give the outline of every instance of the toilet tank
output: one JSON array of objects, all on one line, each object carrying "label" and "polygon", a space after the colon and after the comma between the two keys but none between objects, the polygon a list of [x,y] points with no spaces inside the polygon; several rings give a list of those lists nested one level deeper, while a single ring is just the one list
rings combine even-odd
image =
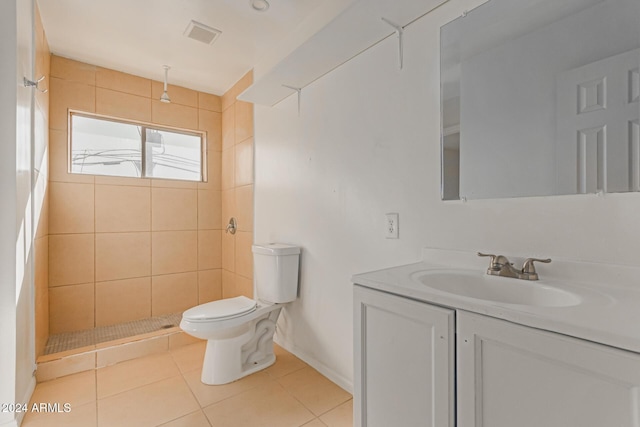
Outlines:
[{"label": "toilet tank", "polygon": [[254,262],[254,275],[256,286],[256,295],[258,299],[273,303],[284,303],[294,301],[297,297],[299,260],[300,248],[292,245],[278,243],[255,244],[252,247]]}]

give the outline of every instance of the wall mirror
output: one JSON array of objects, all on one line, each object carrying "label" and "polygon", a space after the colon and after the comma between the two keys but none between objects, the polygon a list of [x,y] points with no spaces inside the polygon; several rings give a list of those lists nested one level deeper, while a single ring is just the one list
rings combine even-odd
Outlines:
[{"label": "wall mirror", "polygon": [[441,28],[442,174],[442,198],[446,200],[559,195],[587,193],[640,191],[640,0],[490,0]]}]

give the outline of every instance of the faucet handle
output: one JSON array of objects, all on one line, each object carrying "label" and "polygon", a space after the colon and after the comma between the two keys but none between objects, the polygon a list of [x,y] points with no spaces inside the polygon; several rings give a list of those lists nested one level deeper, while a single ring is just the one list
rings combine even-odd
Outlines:
[{"label": "faucet handle", "polygon": [[522,270],[522,273],[528,276],[529,280],[538,280],[538,275],[536,272],[534,262],[550,263],[552,260],[549,258],[545,259],[531,258],[527,258],[524,262]]},{"label": "faucet handle", "polygon": [[237,222],[235,218],[233,217],[231,217],[227,226],[226,225],[225,233],[235,234],[237,229]]},{"label": "faucet handle", "polygon": [[489,270],[497,271],[500,270],[503,265],[509,265],[511,264],[506,257],[502,255],[488,254],[477,252],[477,255],[481,257],[490,257],[490,263]]}]

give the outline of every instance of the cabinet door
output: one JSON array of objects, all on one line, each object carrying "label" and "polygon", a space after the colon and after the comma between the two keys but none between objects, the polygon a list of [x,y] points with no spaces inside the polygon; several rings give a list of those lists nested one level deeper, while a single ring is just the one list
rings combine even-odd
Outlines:
[{"label": "cabinet door", "polygon": [[458,427],[465,427],[636,427],[640,426],[640,358],[637,354],[594,343],[478,315],[457,311],[457,343]]},{"label": "cabinet door", "polygon": [[453,426],[454,420],[454,311],[434,306],[355,285],[354,296],[355,307],[354,332],[355,353],[354,426],[381,427],[397,426],[408,427],[419,426],[442,427]]}]

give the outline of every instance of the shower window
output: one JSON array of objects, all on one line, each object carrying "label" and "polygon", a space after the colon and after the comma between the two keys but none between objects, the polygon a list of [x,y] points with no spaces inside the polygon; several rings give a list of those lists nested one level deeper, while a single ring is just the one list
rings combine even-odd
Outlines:
[{"label": "shower window", "polygon": [[157,178],[192,181],[204,181],[205,177],[204,171],[205,147],[203,133],[173,129],[75,112],[70,112],[70,156],[69,169],[70,173],[140,178]]}]

